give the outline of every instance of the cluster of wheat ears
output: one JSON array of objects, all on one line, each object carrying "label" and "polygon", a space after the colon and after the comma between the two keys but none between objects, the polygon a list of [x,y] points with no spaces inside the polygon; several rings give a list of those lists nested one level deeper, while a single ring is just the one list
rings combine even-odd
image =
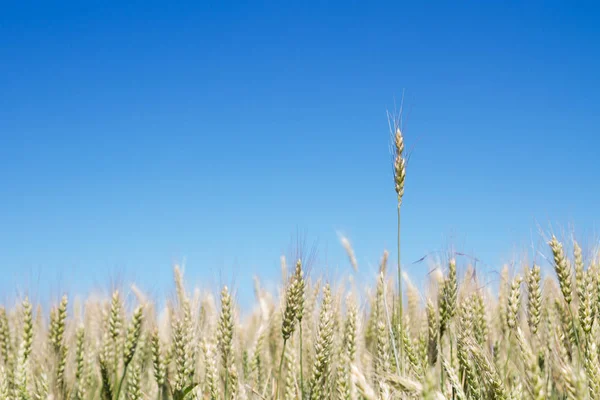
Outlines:
[{"label": "cluster of wheat ears", "polygon": [[[334,284],[307,275],[301,258],[288,267],[282,257],[283,275],[279,293],[270,293],[255,283],[256,304],[253,310],[242,316],[228,287],[223,287],[218,301],[211,293],[186,291],[182,271],[175,266],[176,296],[159,309],[133,286],[136,301],[125,301],[124,291],[114,291],[111,298],[89,298],[69,306],[66,294],[45,318],[41,305],[33,306],[25,296],[13,307],[0,307],[0,400],[173,399],[312,399],[600,399],[600,322],[595,317],[600,311],[600,265],[596,256],[586,262],[579,244],[570,240],[571,258],[554,235],[547,243],[556,275],[542,279],[540,267],[535,264],[503,269],[495,289],[480,280],[471,265],[458,266],[452,255],[428,276],[421,293],[410,283],[404,292],[399,250],[396,280],[388,274],[388,252],[384,252],[373,290],[358,288],[352,279]],[[398,203],[398,251],[400,246],[400,212],[404,190],[406,162],[401,130],[394,128],[394,180]],[[352,263],[356,263],[350,244],[344,242]]]}]

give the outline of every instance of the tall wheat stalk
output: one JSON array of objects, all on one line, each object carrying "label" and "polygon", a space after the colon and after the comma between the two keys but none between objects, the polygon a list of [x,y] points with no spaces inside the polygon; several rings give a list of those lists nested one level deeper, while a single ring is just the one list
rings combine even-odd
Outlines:
[{"label": "tall wheat stalk", "polygon": [[[403,325],[404,321],[403,310],[402,272],[401,257],[401,208],[404,191],[406,168],[406,160],[404,154],[404,141],[399,121],[394,123],[395,127],[394,140],[394,162],[393,167],[395,191],[397,195],[397,259],[398,281],[399,317],[400,333],[404,329]],[[400,354],[401,372],[405,371],[404,370],[403,353],[402,346],[400,346]]]}]

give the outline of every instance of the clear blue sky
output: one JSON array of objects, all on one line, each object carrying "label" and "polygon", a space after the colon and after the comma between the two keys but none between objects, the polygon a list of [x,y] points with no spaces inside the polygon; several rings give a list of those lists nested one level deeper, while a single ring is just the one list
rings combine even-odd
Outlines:
[{"label": "clear blue sky", "polygon": [[[392,110],[406,88],[406,140],[413,153],[409,165],[403,213],[403,256],[406,264],[430,252],[451,246],[478,256],[494,269],[540,239],[537,228],[574,229],[591,246],[599,219],[600,34],[598,6],[590,2],[481,2],[320,2],[306,6],[301,2],[192,2],[166,6],[166,2],[65,2],[11,2],[3,5],[0,24],[0,292],[5,299],[30,291],[42,297],[109,287],[111,279],[134,281],[152,293],[161,294],[171,289],[171,263],[185,258],[188,282],[204,286],[233,282],[243,300],[250,297],[254,273],[272,282],[279,277],[279,256],[288,251],[292,237],[299,230],[309,243],[318,242],[318,261],[312,271],[335,279],[350,271],[336,234],[339,230],[352,239],[363,276],[371,276],[384,247],[395,253],[395,197],[391,175],[386,110]],[[424,265],[406,266],[410,275],[422,276]]]}]

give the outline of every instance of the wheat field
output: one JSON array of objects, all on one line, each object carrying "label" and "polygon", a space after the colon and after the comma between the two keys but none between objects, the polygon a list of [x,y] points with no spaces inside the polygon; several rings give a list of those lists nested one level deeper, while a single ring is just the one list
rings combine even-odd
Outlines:
[{"label": "wheat field", "polygon": [[[493,286],[481,280],[473,266],[453,254],[433,269],[420,289],[404,281],[400,253],[393,263],[384,251],[374,287],[360,288],[350,276],[342,282],[330,282],[308,274],[302,260],[282,260],[283,274],[278,292],[270,292],[255,284],[255,304],[250,312],[241,313],[230,287],[220,287],[220,299],[208,292],[187,292],[182,270],[174,268],[175,297],[160,307],[133,286],[136,301],[126,301],[125,289],[115,290],[110,298],[94,297],[70,304],[67,295],[45,315],[41,305],[32,304],[27,297],[16,299],[15,305],[0,306],[0,399],[38,400],[239,399],[537,399],[600,399],[600,324],[595,319],[600,310],[600,265],[597,252],[585,255],[576,240],[549,236],[545,250],[550,256],[546,261],[556,273],[542,277],[541,267],[532,263],[503,268]],[[401,209],[406,173],[404,143],[401,130],[394,128],[394,186],[398,201],[398,250],[400,246]],[[352,265],[357,268],[350,242],[342,241]]]}]

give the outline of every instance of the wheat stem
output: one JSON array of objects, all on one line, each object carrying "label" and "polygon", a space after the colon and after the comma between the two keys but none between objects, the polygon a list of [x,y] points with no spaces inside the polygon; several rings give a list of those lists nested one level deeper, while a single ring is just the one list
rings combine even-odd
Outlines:
[{"label": "wheat stem", "polygon": [[302,322],[300,319],[299,324],[299,350],[300,372],[300,385],[301,399],[304,399],[304,389],[303,368],[303,335]]},{"label": "wheat stem", "polygon": [[282,368],[285,355],[285,351],[287,342],[287,339],[284,339],[279,365],[277,379],[277,383],[276,387],[275,398],[278,399],[279,397],[279,390],[281,382],[282,374]]},{"label": "wheat stem", "polygon": [[[404,328],[403,325],[403,304],[402,281],[401,252],[401,204],[399,201],[397,209],[397,263],[398,273],[399,305],[399,319],[400,331],[402,332]],[[403,350],[403,346],[400,346],[400,367],[399,369],[402,374],[404,373]]]},{"label": "wheat stem", "polygon": [[126,376],[128,368],[128,364],[124,366],[123,374],[122,374],[118,384],[116,393],[114,399],[114,400],[118,400],[122,387],[122,385]]}]

